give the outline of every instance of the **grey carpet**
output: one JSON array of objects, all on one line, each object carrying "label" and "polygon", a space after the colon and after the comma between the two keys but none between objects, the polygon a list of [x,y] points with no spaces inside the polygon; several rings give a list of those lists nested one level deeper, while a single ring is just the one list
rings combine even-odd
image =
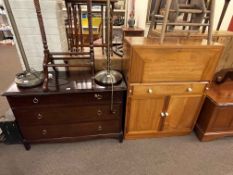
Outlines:
[{"label": "grey carpet", "polygon": [[32,145],[31,151],[25,151],[22,145],[8,145],[0,144],[0,174],[3,175],[233,175],[233,138],[231,137],[210,142],[200,143],[194,134],[188,136],[178,137],[150,139],[126,141],[122,144],[113,139],[88,141],[71,143],[40,144]]}]

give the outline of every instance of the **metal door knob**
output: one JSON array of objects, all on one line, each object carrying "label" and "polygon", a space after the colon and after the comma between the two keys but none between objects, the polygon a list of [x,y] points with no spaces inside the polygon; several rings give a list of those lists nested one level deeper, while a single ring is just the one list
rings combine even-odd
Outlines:
[{"label": "metal door knob", "polygon": [[167,112],[165,112],[165,116],[168,117],[169,115],[169,113]]},{"label": "metal door knob", "polygon": [[43,115],[39,113],[37,116],[37,119],[40,120],[43,118]]},{"label": "metal door knob", "polygon": [[39,100],[35,97],[33,100],[34,105],[35,104],[38,104],[39,102]]},{"label": "metal door knob", "polygon": [[166,117],[165,113],[163,112],[160,113],[161,117]]},{"label": "metal door knob", "polygon": [[153,91],[150,87],[148,90],[149,95],[150,94],[154,93],[153,92]]},{"label": "metal door knob", "polygon": [[193,89],[191,88],[187,88],[187,92],[193,92]]},{"label": "metal door knob", "polygon": [[46,135],[47,134],[47,130],[43,129],[45,130],[42,130],[42,135]]}]

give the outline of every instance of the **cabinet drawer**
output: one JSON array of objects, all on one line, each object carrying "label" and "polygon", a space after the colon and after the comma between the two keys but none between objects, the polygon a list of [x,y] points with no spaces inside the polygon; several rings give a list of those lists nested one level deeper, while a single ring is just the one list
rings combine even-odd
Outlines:
[{"label": "cabinet drawer", "polygon": [[29,140],[42,140],[55,138],[74,137],[103,134],[112,133],[117,133],[121,132],[121,129],[120,122],[116,120],[116,121],[103,122],[89,123],[75,124],[67,125],[63,125],[43,126],[38,126],[22,127],[20,128],[23,135],[24,139]]},{"label": "cabinet drawer", "polygon": [[204,91],[207,84],[208,83],[156,83],[154,84],[140,84],[142,85],[136,84],[131,86],[129,92],[130,90],[130,94],[134,96],[134,95],[139,96],[151,96],[156,95],[154,96],[163,95],[167,95],[186,94],[202,94]]},{"label": "cabinet drawer", "polygon": [[111,120],[120,119],[122,115],[122,104],[114,105],[114,110],[112,113],[110,110],[110,103],[109,105],[81,106],[73,106],[51,107],[29,108],[24,108],[14,109],[13,111],[19,124],[24,126],[31,125],[44,125],[65,124],[71,123],[86,122],[94,121]]},{"label": "cabinet drawer", "polygon": [[[49,95],[21,96],[14,96],[8,97],[8,102],[10,103],[11,107],[21,107],[34,106],[47,105],[45,106],[52,105],[60,105],[69,104],[73,105],[92,104],[101,104],[110,102],[111,98],[111,92],[101,92],[99,93],[85,93],[58,95]],[[122,102],[123,98],[123,92],[114,92],[114,102]]]}]

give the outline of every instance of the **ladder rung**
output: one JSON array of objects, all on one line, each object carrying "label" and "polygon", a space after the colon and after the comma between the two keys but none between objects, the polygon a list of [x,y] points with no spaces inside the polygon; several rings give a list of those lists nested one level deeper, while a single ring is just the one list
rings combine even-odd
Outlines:
[{"label": "ladder rung", "polygon": [[62,56],[64,57],[52,57],[52,59],[57,60],[73,60],[77,59],[81,60],[86,59],[90,59],[90,57],[79,57],[75,56],[77,57],[71,56],[73,57],[68,57]]},{"label": "ladder rung", "polygon": [[182,23],[167,23],[167,25],[171,25],[180,26],[209,26],[209,24],[197,23],[184,23],[180,22]]},{"label": "ladder rung", "polygon": [[81,64],[73,64],[75,65],[67,64],[48,64],[47,67],[91,67],[92,64],[91,63],[83,64],[85,63]]},{"label": "ladder rung", "polygon": [[[186,13],[197,13],[195,14],[205,13],[205,11],[198,9],[181,9],[175,10],[171,9],[168,11],[173,12]],[[207,13],[211,12],[207,10],[206,13]]]},{"label": "ladder rung", "polygon": [[194,6],[189,4],[179,4],[179,8],[183,9],[186,8],[187,9],[194,8]]},{"label": "ladder rung", "polygon": [[90,55],[90,52],[50,52],[51,55],[55,55],[57,56],[60,55],[58,56],[71,55]]}]

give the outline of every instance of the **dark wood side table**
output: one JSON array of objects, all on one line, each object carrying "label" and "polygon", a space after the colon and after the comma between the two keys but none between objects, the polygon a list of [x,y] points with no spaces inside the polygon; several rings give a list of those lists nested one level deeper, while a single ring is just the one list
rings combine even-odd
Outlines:
[{"label": "dark wood side table", "polygon": [[124,37],[143,37],[144,35],[144,30],[138,27],[131,28],[127,27],[122,27],[123,35],[123,39],[124,41]]},{"label": "dark wood side table", "polygon": [[233,81],[226,81],[225,83],[218,85],[214,85],[208,93],[202,109],[195,127],[195,131],[198,137],[201,141],[210,141],[219,138],[227,136],[233,136]]},{"label": "dark wood side table", "polygon": [[39,87],[27,89],[19,89],[14,82],[7,91],[2,95],[6,96],[16,118],[16,120],[23,138],[23,142],[26,149],[29,150],[31,143],[49,142],[56,142],[71,141],[95,138],[118,138],[121,143],[123,140],[123,128],[125,103],[126,89],[126,85],[124,81],[120,84],[114,87],[113,100],[113,107],[111,111],[111,102],[112,96],[111,87],[101,87],[94,83],[91,76],[91,72],[79,72],[75,74],[73,72],[68,78],[65,73],[60,73],[58,79],[49,81],[49,92],[43,92],[42,87]]},{"label": "dark wood side table", "polygon": [[122,44],[118,46],[115,46],[115,48],[113,48],[114,53],[119,56],[123,57],[124,52],[123,45],[125,36],[126,37],[144,37],[144,30],[138,27],[131,28],[127,27],[122,27]]}]

